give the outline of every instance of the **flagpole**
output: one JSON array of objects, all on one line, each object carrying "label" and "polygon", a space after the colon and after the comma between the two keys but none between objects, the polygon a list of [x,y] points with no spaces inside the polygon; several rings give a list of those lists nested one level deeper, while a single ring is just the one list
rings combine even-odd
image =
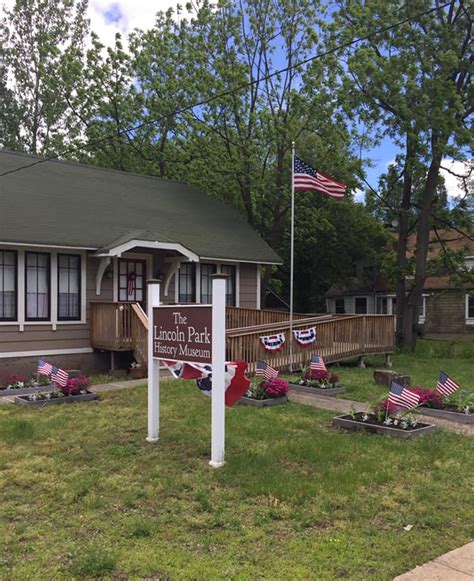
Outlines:
[{"label": "flagpole", "polygon": [[289,339],[289,370],[291,374],[293,371],[293,297],[294,267],[294,174],[295,152],[295,143],[293,140],[292,145],[291,189],[291,229],[290,252],[290,321],[289,328],[290,326]]}]

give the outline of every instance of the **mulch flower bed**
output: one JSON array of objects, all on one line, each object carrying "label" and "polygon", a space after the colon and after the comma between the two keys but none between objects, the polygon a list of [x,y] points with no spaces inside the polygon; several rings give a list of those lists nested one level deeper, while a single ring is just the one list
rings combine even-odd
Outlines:
[{"label": "mulch flower bed", "polygon": [[46,407],[52,405],[58,405],[68,403],[73,403],[90,401],[98,399],[97,395],[89,391],[90,381],[88,377],[82,376],[70,378],[64,386],[54,385],[54,391],[44,393],[38,390],[31,394],[21,395],[16,396],[14,400],[16,404],[31,407]]},{"label": "mulch flower bed", "polygon": [[293,391],[300,393],[333,396],[344,393],[347,391],[345,387],[339,384],[339,376],[333,372],[318,370],[313,370],[304,368],[301,377],[294,381],[290,381],[289,385]]},{"label": "mulch flower bed", "polygon": [[268,407],[287,403],[288,399],[288,383],[284,380],[277,378],[270,380],[264,380],[259,383],[255,383],[251,385],[244,396],[238,402],[243,405],[248,405],[256,407]]},{"label": "mulch flower bed", "polygon": [[333,418],[333,425],[346,430],[359,431],[365,431],[369,433],[374,433],[386,435],[399,438],[413,438],[425,434],[434,432],[436,429],[436,425],[418,422],[410,423],[404,420],[392,420],[391,423],[386,423],[373,413],[368,414],[361,412],[355,413]]},{"label": "mulch flower bed", "polygon": [[463,389],[458,390],[448,397],[443,396],[436,390],[427,389],[417,386],[409,387],[409,389],[420,396],[420,405],[417,409],[418,413],[461,423],[474,424],[474,392]]},{"label": "mulch flower bed", "polygon": [[38,392],[47,392],[55,389],[48,378],[41,376],[37,379],[36,377],[27,380],[26,376],[13,374],[2,379],[0,383],[0,397],[8,397],[13,395],[17,396],[18,395],[32,394]]}]

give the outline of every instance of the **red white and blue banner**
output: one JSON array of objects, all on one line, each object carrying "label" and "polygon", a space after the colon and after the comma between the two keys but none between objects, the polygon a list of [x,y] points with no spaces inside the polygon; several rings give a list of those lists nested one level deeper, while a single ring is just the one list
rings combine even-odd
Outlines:
[{"label": "red white and blue banner", "polygon": [[278,334],[266,336],[260,336],[260,341],[266,351],[278,351],[282,349],[284,344],[286,340],[284,333],[278,333]]},{"label": "red white and blue banner", "polygon": [[[212,396],[212,366],[207,364],[195,363],[185,363],[177,361],[164,361],[170,372],[176,379],[181,379],[196,380],[197,386],[202,393],[210,397]],[[240,400],[247,390],[250,384],[250,380],[245,375],[245,371],[248,365],[243,361],[227,362],[225,366],[225,405],[230,407]]]},{"label": "red white and blue banner", "polygon": [[306,329],[302,330],[294,330],[293,333],[294,338],[297,343],[303,346],[309,345],[315,342],[316,338],[316,327]]}]

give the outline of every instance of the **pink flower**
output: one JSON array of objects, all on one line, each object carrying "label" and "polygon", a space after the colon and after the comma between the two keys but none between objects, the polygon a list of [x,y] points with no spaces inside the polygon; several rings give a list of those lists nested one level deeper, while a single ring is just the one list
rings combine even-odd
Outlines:
[{"label": "pink flower", "polygon": [[279,378],[274,379],[269,381],[265,380],[260,383],[260,387],[268,398],[277,398],[286,396],[288,392],[288,382]]}]

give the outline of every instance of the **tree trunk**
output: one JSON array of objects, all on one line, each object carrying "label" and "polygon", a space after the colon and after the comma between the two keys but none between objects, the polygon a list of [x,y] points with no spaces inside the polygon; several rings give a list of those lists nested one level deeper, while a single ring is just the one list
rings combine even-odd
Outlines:
[{"label": "tree trunk", "polygon": [[417,231],[416,248],[416,267],[414,284],[407,297],[404,318],[402,344],[404,348],[413,351],[416,345],[418,319],[422,298],[422,294],[426,278],[432,211],[432,207],[435,196],[438,177],[442,158],[436,137],[433,137],[433,149],[434,153],[432,158],[424,188],[422,201]]},{"label": "tree trunk", "polygon": [[397,266],[399,270],[396,281],[396,330],[397,342],[401,343],[403,335],[403,327],[405,315],[406,303],[406,280],[405,276],[406,258],[409,229],[409,212],[411,204],[412,190],[412,180],[414,149],[414,141],[409,131],[406,140],[406,154],[404,172],[403,192],[399,214],[398,240],[397,243]]}]

